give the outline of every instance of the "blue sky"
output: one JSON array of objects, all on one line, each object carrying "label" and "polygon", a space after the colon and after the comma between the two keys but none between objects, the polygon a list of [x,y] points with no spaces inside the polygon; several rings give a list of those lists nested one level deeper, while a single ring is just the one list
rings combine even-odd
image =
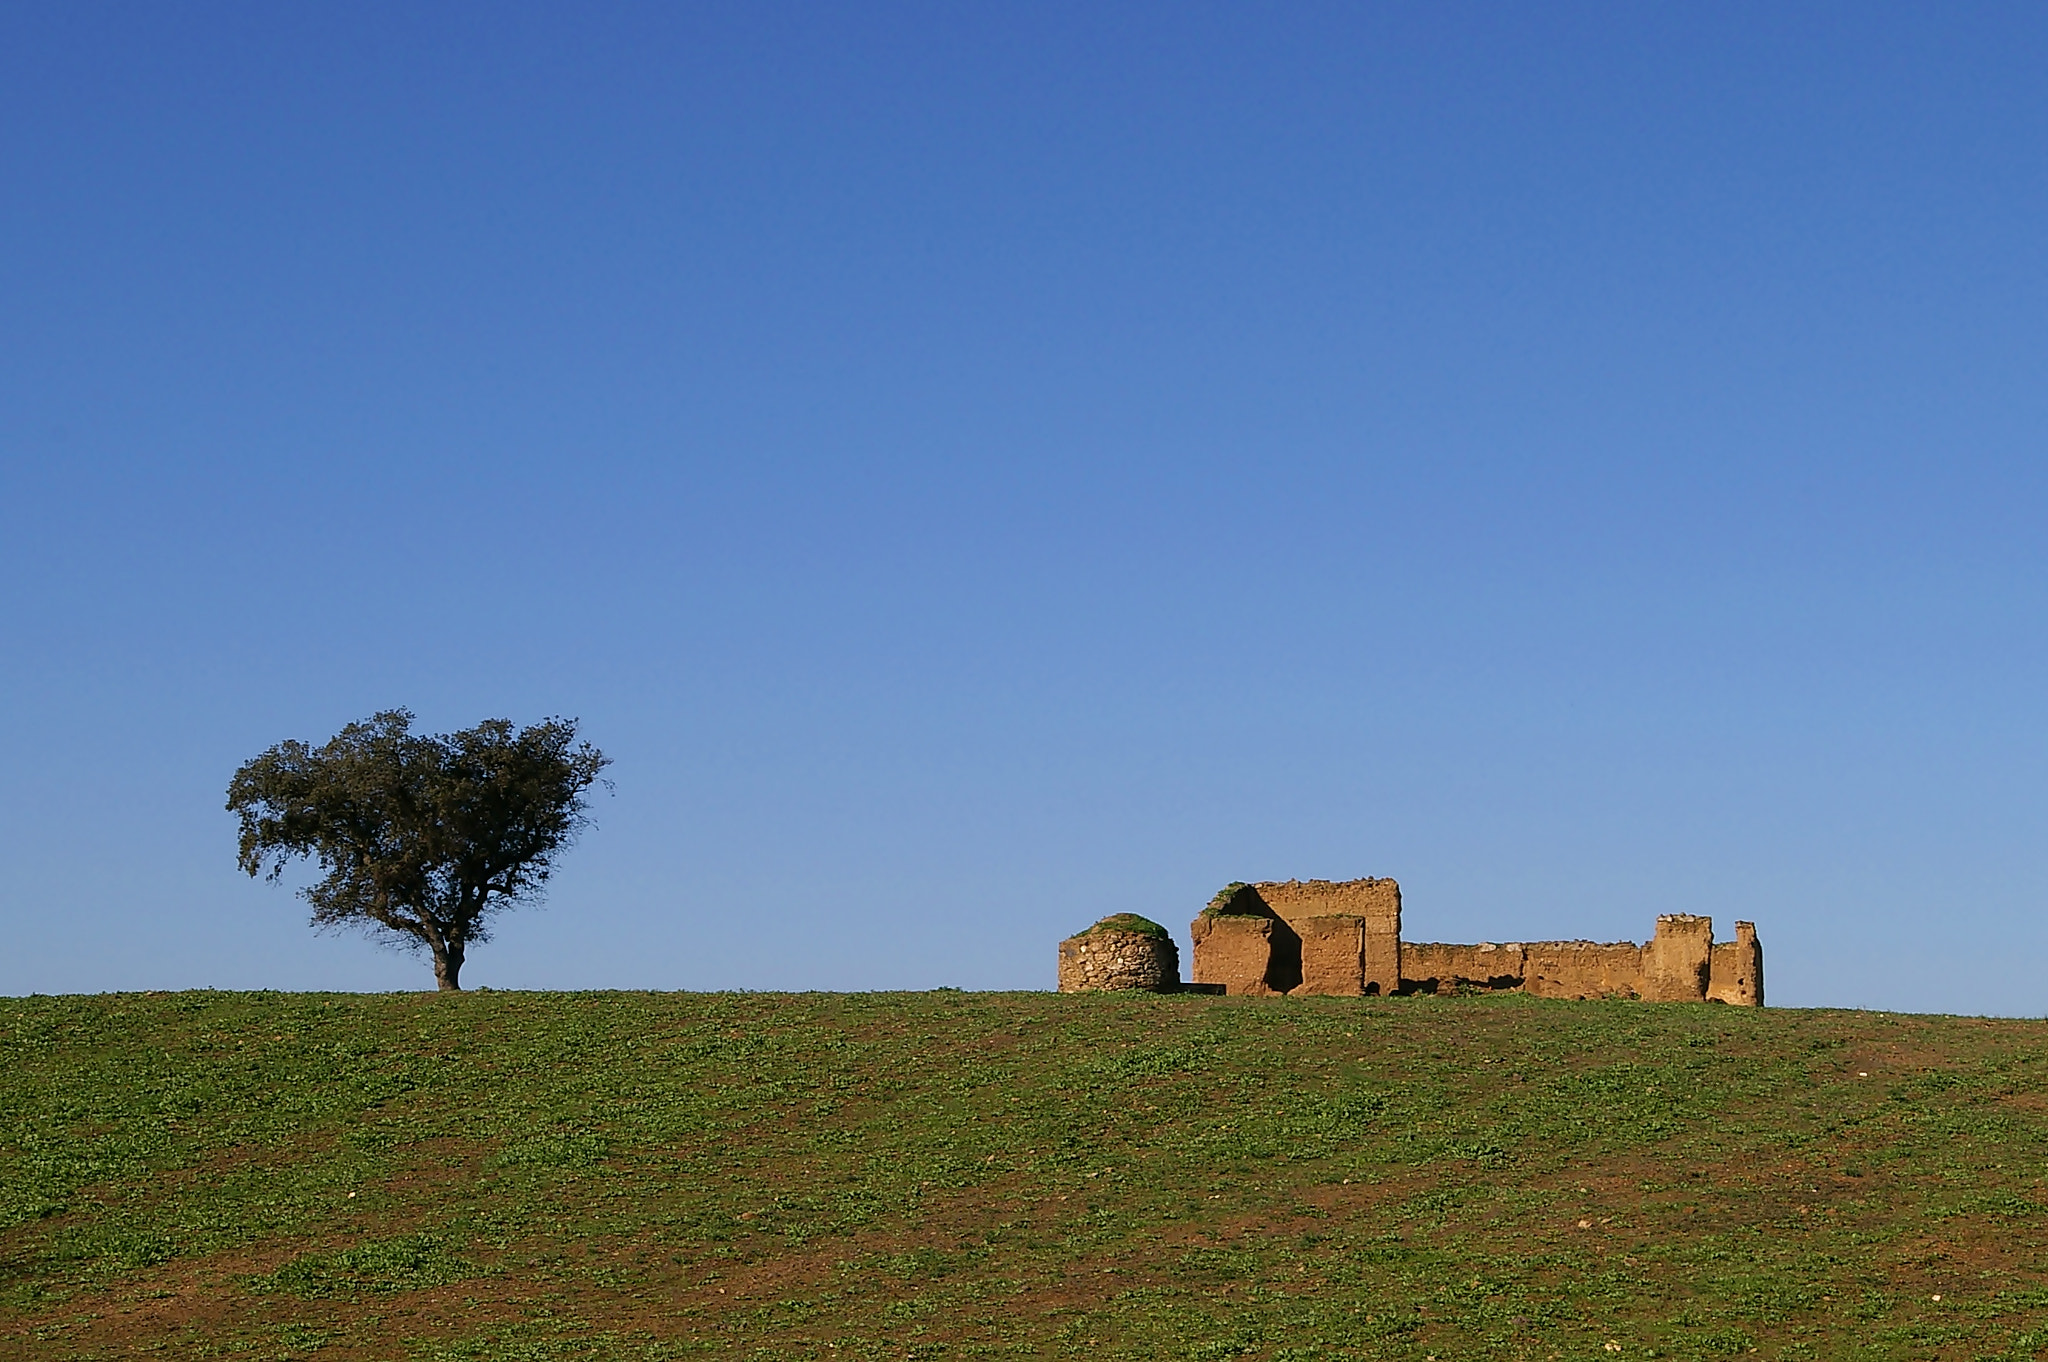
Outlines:
[{"label": "blue sky", "polygon": [[1050,987],[1057,939],[1114,910],[1184,924],[1229,879],[1396,876],[1412,939],[1635,938],[1666,910],[1759,922],[1773,1003],[2042,1014],[2048,502],[2048,12],[2034,6],[727,6],[11,5],[0,17],[0,435],[0,991],[423,987],[426,965],[357,937],[316,937],[289,892],[238,875],[225,783],[259,749],[405,704],[430,728],[573,714],[615,759],[615,786],[542,910],[510,917],[464,978],[491,987]]}]

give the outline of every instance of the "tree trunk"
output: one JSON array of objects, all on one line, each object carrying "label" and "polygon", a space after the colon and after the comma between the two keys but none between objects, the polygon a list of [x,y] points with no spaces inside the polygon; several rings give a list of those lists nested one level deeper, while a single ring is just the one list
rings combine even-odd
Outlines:
[{"label": "tree trunk", "polygon": [[437,989],[442,992],[461,991],[459,976],[464,960],[464,944],[458,941],[451,941],[434,951],[434,964]]}]

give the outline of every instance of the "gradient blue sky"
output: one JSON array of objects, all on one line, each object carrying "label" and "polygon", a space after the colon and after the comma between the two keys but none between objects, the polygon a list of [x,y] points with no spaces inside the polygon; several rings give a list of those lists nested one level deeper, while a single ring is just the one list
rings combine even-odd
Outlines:
[{"label": "gradient blue sky", "polygon": [[1051,987],[1055,940],[1116,909],[1185,923],[1229,879],[1397,876],[1412,939],[1641,938],[1665,910],[1760,923],[1772,1002],[2039,1015],[2044,1003],[2048,637],[2048,11],[2037,5],[1274,6],[57,5],[0,9],[0,990],[422,987],[426,964],[355,937],[316,937],[289,892],[238,875],[223,788],[248,755],[401,704],[432,728],[573,714],[614,758],[616,785],[542,910],[511,917],[465,978],[494,987]]}]

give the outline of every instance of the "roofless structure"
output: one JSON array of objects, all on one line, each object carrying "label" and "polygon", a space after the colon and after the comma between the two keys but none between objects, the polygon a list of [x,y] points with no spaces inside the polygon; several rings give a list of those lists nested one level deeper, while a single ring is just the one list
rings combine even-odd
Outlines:
[{"label": "roofless structure", "polygon": [[[1576,941],[1458,944],[1404,942],[1400,886],[1390,878],[1239,883],[1226,886],[1192,923],[1194,989],[1225,994],[1355,996],[1472,991],[1516,991],[1554,999],[1633,998],[1648,1001],[1710,1001],[1760,1007],[1764,999],[1762,949],[1752,922],[1735,922],[1735,941],[1715,943],[1712,918],[1685,914],[1660,915],[1649,943]],[[1138,988],[1164,992],[1179,987],[1177,951],[1165,929],[1133,914],[1120,914],[1061,944],[1060,989],[1068,991]]]}]

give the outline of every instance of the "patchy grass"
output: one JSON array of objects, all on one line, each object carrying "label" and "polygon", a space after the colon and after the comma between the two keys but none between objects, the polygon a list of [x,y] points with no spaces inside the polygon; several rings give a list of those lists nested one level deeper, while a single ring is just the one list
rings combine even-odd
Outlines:
[{"label": "patchy grass", "polygon": [[445,997],[201,993],[0,1000],[0,1356],[379,1359],[964,1358],[2026,1358],[2048,1349],[2048,1024],[1995,1020],[1496,998],[1291,999],[946,993],[915,995],[468,994]]}]

